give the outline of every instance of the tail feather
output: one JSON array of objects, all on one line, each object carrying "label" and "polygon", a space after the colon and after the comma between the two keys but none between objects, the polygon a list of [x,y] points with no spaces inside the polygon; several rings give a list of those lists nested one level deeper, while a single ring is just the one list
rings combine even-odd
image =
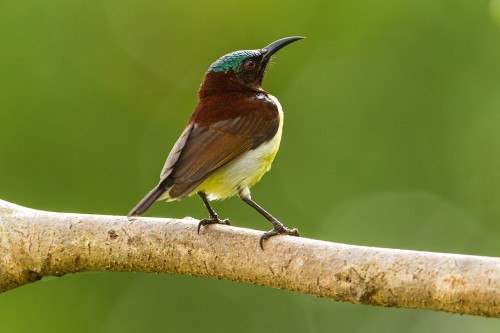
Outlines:
[{"label": "tail feather", "polygon": [[152,189],[127,215],[128,217],[141,215],[156,201],[160,198],[162,194],[168,190],[169,186],[165,186],[165,182],[160,182],[157,186]]}]

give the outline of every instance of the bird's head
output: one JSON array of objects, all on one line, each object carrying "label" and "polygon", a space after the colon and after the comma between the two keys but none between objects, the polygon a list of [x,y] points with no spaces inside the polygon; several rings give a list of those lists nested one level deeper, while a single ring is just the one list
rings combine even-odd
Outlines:
[{"label": "bird's head", "polygon": [[206,72],[203,82],[200,88],[200,94],[212,92],[222,92],[230,90],[261,90],[261,86],[266,68],[272,55],[285,46],[293,42],[305,38],[303,37],[286,37],[272,43],[261,49],[236,51],[225,55],[213,63]]}]

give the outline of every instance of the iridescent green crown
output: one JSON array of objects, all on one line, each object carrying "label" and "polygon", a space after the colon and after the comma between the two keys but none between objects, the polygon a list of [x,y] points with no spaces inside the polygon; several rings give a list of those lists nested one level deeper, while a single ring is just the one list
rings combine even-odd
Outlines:
[{"label": "iridescent green crown", "polygon": [[261,53],[257,50],[240,50],[242,51],[237,51],[227,54],[220,58],[216,61],[209,67],[208,72],[222,72],[226,73],[230,70],[237,72],[241,65],[244,60],[253,57],[259,56]]}]

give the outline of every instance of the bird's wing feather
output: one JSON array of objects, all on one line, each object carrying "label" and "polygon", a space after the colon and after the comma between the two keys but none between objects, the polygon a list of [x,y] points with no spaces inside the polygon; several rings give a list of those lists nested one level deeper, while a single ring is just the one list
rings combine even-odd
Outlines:
[{"label": "bird's wing feather", "polygon": [[230,162],[243,153],[258,146],[262,143],[271,139],[276,134],[279,124],[279,117],[276,105],[267,101],[260,103],[244,103],[240,106],[236,117],[227,112],[218,112],[218,120],[213,114],[210,122],[196,121],[196,118],[185,130],[174,147],[167,160],[162,175],[162,179],[169,176],[173,178],[174,184],[169,193],[170,197],[181,199],[190,193],[214,171]]},{"label": "bird's wing feather", "polygon": [[185,129],[174,145],[168,156],[161,173],[160,176],[161,181],[167,178],[171,174],[173,167],[178,160],[181,153],[193,128],[193,124],[189,124]]}]

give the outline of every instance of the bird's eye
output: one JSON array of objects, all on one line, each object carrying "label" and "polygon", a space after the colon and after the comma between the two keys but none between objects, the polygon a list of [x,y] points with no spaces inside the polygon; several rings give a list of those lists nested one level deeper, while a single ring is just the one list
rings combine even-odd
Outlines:
[{"label": "bird's eye", "polygon": [[250,59],[251,60],[246,60],[244,64],[244,68],[247,70],[252,70],[254,69],[256,65],[255,61]]}]

